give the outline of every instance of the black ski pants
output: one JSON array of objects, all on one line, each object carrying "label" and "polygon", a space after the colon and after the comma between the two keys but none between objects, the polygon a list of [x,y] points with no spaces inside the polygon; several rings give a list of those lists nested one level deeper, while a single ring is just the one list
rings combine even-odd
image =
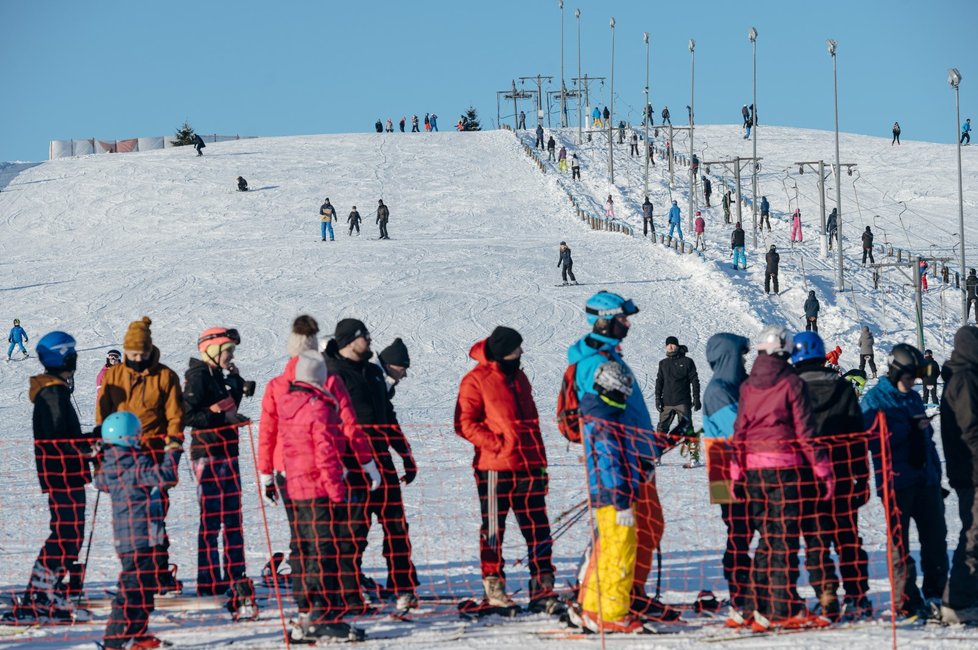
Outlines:
[{"label": "black ski pants", "polygon": [[978,499],[976,499],[976,488],[956,488],[961,528],[958,543],[953,555],[949,579],[943,600],[945,604],[954,609],[962,609],[974,606],[978,601]]},{"label": "black ski pants", "polygon": [[354,221],[356,222],[351,222],[349,229],[349,233],[348,234],[352,236],[354,230],[354,228],[359,236],[360,232],[360,226],[358,221]]},{"label": "black ski pants", "polygon": [[571,281],[576,282],[576,278],[573,273],[572,269],[573,267],[573,263],[567,264],[562,264],[562,278],[563,282],[567,282],[569,277]]},{"label": "black ski pants", "polygon": [[858,508],[861,504],[852,496],[839,497],[827,501],[819,500],[813,484],[810,489],[806,483],[804,500],[806,516],[801,520],[806,546],[806,568],[809,573],[809,581],[818,596],[826,590],[834,593],[839,582],[830,552],[833,545],[839,562],[839,573],[846,596],[858,599],[869,592],[868,571],[868,556],[864,549],[862,540],[858,533]]},{"label": "black ski pants", "polygon": [[86,494],[84,486],[63,489],[53,489],[47,492],[50,517],[49,535],[39,553],[37,562],[56,575],[62,575],[64,570],[69,568],[78,560],[79,552],[83,544],[86,506]]},{"label": "black ski pants", "polygon": [[511,471],[475,470],[475,477],[481,511],[480,545],[481,572],[483,577],[496,576],[505,579],[504,564],[502,553],[507,515],[512,509],[528,548],[530,579],[536,579],[543,574],[553,574],[552,553],[553,543],[545,499],[548,489],[548,480],[546,476],[535,476],[527,471],[515,472]]},{"label": "black ski pants", "polygon": [[643,217],[643,237],[648,235],[649,229],[655,236],[655,230],[653,221],[652,217]]},{"label": "black ski pants", "polygon": [[810,317],[806,319],[806,331],[812,331],[816,333],[818,332],[817,317]]},{"label": "black ski pants", "polygon": [[639,156],[639,149],[638,144],[633,142],[630,146],[630,156]]},{"label": "black ski pants", "polygon": [[860,357],[860,363],[859,368],[861,371],[865,371],[865,366],[868,364],[872,373],[875,375],[877,374],[877,369],[874,358],[874,354],[861,354]]},{"label": "black ski pants", "polygon": [[758,225],[758,229],[762,229],[765,224],[766,224],[769,231],[771,230],[770,217],[769,213],[761,213]]},{"label": "black ski pants", "polygon": [[[417,571],[411,557],[412,550],[399,481],[395,467],[389,457],[381,460],[382,485],[367,495],[366,514],[368,529],[374,515],[382,526],[383,532],[383,555],[387,568],[387,589],[396,595],[407,594],[414,594],[418,585]],[[357,539],[359,550],[357,557],[358,572],[362,564],[362,557],[367,545],[366,535]]]},{"label": "black ski pants", "polygon": [[712,207],[710,202],[711,196],[711,192],[704,192],[705,201],[706,203],[706,207]]},{"label": "black ski pants", "polygon": [[753,609],[753,598],[750,575],[751,571],[750,545],[755,531],[751,526],[746,503],[741,502],[721,504],[721,514],[727,529],[726,546],[722,561],[725,580],[728,581],[731,603],[739,612],[748,613]]},{"label": "black ski pants", "polygon": [[387,228],[387,219],[383,219],[378,222],[379,228],[379,239],[389,239]]},{"label": "black ski pants", "polygon": [[[572,180],[580,180],[580,168],[575,166],[576,167],[572,167]],[[978,310],[976,310],[976,314],[978,314]]]},{"label": "black ski pants", "polygon": [[923,392],[922,399],[925,404],[939,404],[937,392],[937,384],[925,384],[923,386]]},{"label": "black ski pants", "polygon": [[764,283],[765,293],[770,293],[772,282],[773,284],[773,288],[775,293],[779,293],[778,275],[777,271],[771,271],[765,270],[765,281]]},{"label": "black ski pants", "polygon": [[753,560],[751,572],[757,611],[769,618],[787,618],[803,610],[805,606],[797,591],[802,512],[801,507],[801,478],[797,468],[746,470],[747,503],[751,526],[761,534]]},{"label": "black ski pants", "polygon": [[669,432],[675,418],[677,426],[684,418],[691,421],[691,405],[687,403],[686,404],[670,405],[664,405],[662,409],[656,431],[664,433]]},{"label": "black ski pants", "polygon": [[132,639],[146,634],[149,616],[155,610],[155,595],[159,587],[157,568],[153,550],[148,548],[118,555],[122,566],[119,576],[117,592],[112,602],[112,606],[104,636],[105,648],[122,648]]},{"label": "black ski pants", "polygon": [[[349,517],[358,510],[351,504],[333,504],[326,498],[306,500],[295,500],[291,502],[294,513],[296,540],[300,552],[301,584],[305,603],[300,602],[300,597],[296,595],[297,604],[300,608],[304,605],[315,612],[315,619],[331,621],[340,619],[349,612],[360,613],[363,604],[358,577],[357,564],[357,542],[359,538],[354,539],[355,520]],[[363,512],[361,503],[359,513]]]},{"label": "black ski pants", "polygon": [[[926,598],[942,598],[948,579],[947,532],[943,498],[939,484],[931,485],[918,484],[895,491],[896,512],[891,512],[890,530],[895,531],[898,523],[900,533],[894,541],[893,568],[895,602],[900,603],[901,608],[912,611],[920,607]],[[916,583],[917,573],[915,561],[909,550],[910,537],[909,532],[911,518],[916,526],[920,547],[920,562],[923,573],[923,595]]]},{"label": "black ski pants", "polygon": [[541,135],[537,135],[534,147],[543,150],[545,147],[545,145],[542,134]]},{"label": "black ski pants", "polygon": [[875,264],[875,261],[872,248],[864,248],[862,258],[862,264],[866,264],[867,256],[871,264],[872,263]]}]

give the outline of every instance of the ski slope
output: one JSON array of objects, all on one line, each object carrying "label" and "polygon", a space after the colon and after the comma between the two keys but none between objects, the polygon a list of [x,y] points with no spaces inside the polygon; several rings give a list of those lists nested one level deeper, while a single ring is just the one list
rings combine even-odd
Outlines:
[{"label": "ski slope", "polygon": [[[874,323],[879,345],[913,336],[907,313],[896,313],[864,286],[837,301],[831,294],[831,267],[818,267],[816,249],[782,257],[782,297],[767,299],[759,291],[757,257],[748,249],[749,271],[731,274],[722,248],[729,235],[718,208],[707,216],[710,248],[705,255],[681,255],[638,237],[589,230],[575,215],[567,194],[597,206],[614,193],[621,217],[640,227],[641,167],[623,155],[619,186],[609,189],[598,143],[581,150],[583,182],[571,188],[567,177],[540,173],[512,133],[371,134],[253,139],[209,145],[200,159],[189,148],[58,160],[5,172],[0,200],[0,263],[3,267],[2,319],[20,318],[33,342],[47,331],[62,328],[78,338],[80,353],[75,395],[83,423],[92,424],[97,372],[109,347],[119,347],[128,322],[147,314],[164,363],[183,374],[200,330],[215,325],[238,326],[244,338],[235,358],[245,377],[263,385],[283,367],[290,321],[299,313],[313,313],[326,333],[344,316],[365,320],[377,350],[401,336],[411,353],[410,376],[398,388],[395,407],[415,450],[420,475],[404,493],[423,593],[479,594],[478,507],[470,466],[473,448],[452,431],[452,417],[459,379],[473,365],[467,350],[500,323],[515,327],[524,335],[524,367],[534,386],[550,460],[552,516],[584,497],[584,471],[558,434],[552,417],[567,346],[587,331],[582,305],[590,294],[605,287],[632,298],[641,308],[623,348],[649,399],[666,336],[677,335],[698,365],[703,387],[711,374],[704,360],[705,342],[717,330],[755,335],[766,321],[797,325],[806,281],[821,289],[826,340],[853,338],[863,322]],[[40,365],[32,359],[0,365],[0,412],[5,420],[4,461],[0,466],[0,554],[0,588],[21,589],[47,530],[46,511],[34,471],[27,379]],[[717,508],[708,505],[704,471],[681,469],[682,460],[672,451],[660,470],[658,483],[666,514],[664,589],[667,601],[689,602],[702,587],[724,591],[719,563],[724,535]],[[537,616],[497,626],[491,621],[465,625],[438,609],[417,626],[367,618],[368,647],[432,646],[437,647],[551,647],[557,623]],[[874,168],[873,184],[905,195],[938,232],[952,227],[938,162],[950,148],[907,142],[898,162]],[[151,630],[183,647],[269,647],[280,637],[278,614],[270,608],[257,623],[232,625],[216,613],[160,611],[151,619]],[[173,559],[188,582],[195,574],[197,508],[193,478],[184,466],[168,517]],[[257,577],[268,555],[249,444],[241,446],[249,576]],[[88,576],[89,590],[112,587],[118,570],[105,508],[99,512]],[[31,630],[9,640],[11,647],[90,647],[105,618],[66,630]],[[863,512],[877,606],[888,600],[881,510],[875,501]],[[795,157],[794,143],[828,143],[826,133],[771,128],[762,131],[764,160]],[[804,642],[879,647],[890,639],[888,626],[807,634]],[[556,542],[558,584],[570,580],[588,535],[583,523]],[[926,629],[901,631],[901,638],[930,647],[978,642],[978,634],[958,643],[959,630]],[[702,127],[709,152],[744,155],[734,127]],[[685,646],[724,636],[719,627],[697,623],[656,643]],[[572,248],[580,287],[560,287],[557,244],[565,239]],[[320,242],[318,207],[328,196],[341,217],[334,242]],[[875,156],[881,140],[847,135],[842,144],[845,159]],[[273,549],[288,548],[284,512],[267,512]],[[373,215],[379,198],[391,208],[390,241],[378,241]],[[670,188],[659,175],[652,186],[659,229]],[[364,218],[360,237],[347,235],[344,218],[354,204]],[[525,551],[512,521],[505,551],[510,563]],[[364,565],[380,578],[379,539],[374,535]],[[761,181],[777,212],[789,210],[776,197],[774,176]],[[508,567],[510,589],[525,588],[526,570]],[[953,497],[947,503],[951,544],[958,530]],[[609,640],[612,647],[648,646],[647,639]],[[258,418],[261,392],[241,410]],[[774,637],[748,641],[753,647],[785,645]],[[246,177],[253,191],[236,193],[234,178]],[[941,336],[939,321],[930,320],[928,335]],[[779,222],[778,244],[787,243],[787,227]],[[571,143],[577,133],[568,129],[559,139]]]}]

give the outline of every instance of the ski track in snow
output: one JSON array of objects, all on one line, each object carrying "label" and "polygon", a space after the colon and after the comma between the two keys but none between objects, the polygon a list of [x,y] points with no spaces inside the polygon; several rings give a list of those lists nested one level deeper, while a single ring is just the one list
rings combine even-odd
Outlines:
[{"label": "ski track in snow", "polygon": [[[789,208],[779,170],[798,160],[831,155],[831,133],[762,127],[760,191],[772,201],[774,233],[762,237],[762,252],[772,242],[782,247],[781,297],[763,297],[761,257],[748,246],[748,271],[729,270],[729,230],[718,207],[707,211],[707,254],[682,256],[641,238],[591,230],[576,219],[564,188],[597,215],[608,193],[606,140],[576,149],[576,129],[556,136],[581,158],[583,182],[574,186],[551,165],[542,176],[509,132],[322,136],[261,139],[213,144],[197,159],[189,148],[113,156],[95,156],[0,168],[0,265],[5,266],[4,318],[20,317],[34,343],[46,330],[66,329],[78,339],[80,355],[75,394],[83,424],[93,423],[94,380],[107,348],[119,347],[128,322],[147,313],[164,362],[182,375],[201,329],[218,324],[239,326],[244,340],[236,360],[245,377],[259,382],[259,392],[241,411],[258,419],[262,386],[285,365],[285,339],[295,314],[311,312],[326,333],[340,317],[361,317],[370,328],[377,351],[400,335],[411,351],[410,377],[399,386],[395,403],[419,464],[419,479],[404,492],[422,593],[478,593],[478,507],[471,472],[472,446],[453,434],[452,417],[459,378],[473,365],[467,350],[499,323],[514,326],[524,335],[524,367],[533,383],[550,461],[552,516],[584,497],[583,470],[556,430],[553,413],[567,346],[586,331],[583,302],[601,287],[619,291],[641,306],[623,349],[649,400],[665,336],[677,334],[697,363],[704,388],[710,374],[703,355],[707,337],[721,330],[753,335],[769,320],[797,325],[808,284],[820,291],[822,335],[844,346],[848,363],[862,322],[876,327],[879,363],[885,345],[914,336],[906,317],[913,294],[899,288],[872,294],[869,272],[846,268],[855,293],[834,299],[832,266],[817,257],[813,175],[799,177],[806,241],[799,253],[787,250]],[[861,164],[858,212],[850,183],[842,185],[847,256],[858,252],[858,230],[877,212],[891,242],[908,248],[890,198],[904,199],[930,228],[911,228],[921,251],[956,231],[956,197],[947,187],[954,163],[952,147],[909,142],[882,152],[883,139],[843,135],[842,159]],[[39,369],[34,359],[0,366],[0,412],[4,417],[7,449],[0,467],[0,554],[6,558],[0,577],[3,590],[21,589],[47,530],[45,501],[36,484],[26,378]],[[667,601],[689,601],[701,587],[725,591],[719,562],[724,535],[717,509],[708,504],[703,470],[686,471],[673,451],[660,467],[658,483],[666,515],[663,585]],[[404,636],[368,641],[367,647],[435,646],[440,647],[553,647],[556,622],[543,617],[462,624],[441,604],[417,626],[375,619],[362,621],[375,636]],[[279,643],[278,612],[269,608],[257,623],[231,625],[223,614],[156,612],[150,628],[183,647],[270,647]],[[195,573],[197,508],[193,478],[185,462],[168,519],[173,557],[186,581]],[[249,576],[256,577],[267,558],[249,443],[242,441],[242,464]],[[729,646],[774,647],[812,643],[881,647],[889,641],[887,626],[730,642]],[[616,144],[617,216],[641,229],[642,165]],[[11,647],[90,647],[105,621],[93,625],[29,631],[0,640]],[[887,600],[882,511],[875,499],[861,513],[877,605]],[[100,507],[88,578],[91,589],[113,585],[117,571],[106,507]],[[701,158],[750,154],[736,127],[696,127]],[[611,647],[689,647],[723,631],[694,621],[687,632],[661,637],[607,639]],[[671,195],[686,212],[683,167],[671,194],[661,161],[650,172],[650,193],[659,230]],[[559,585],[571,580],[588,533],[583,522],[555,543]],[[900,630],[901,645],[953,647],[960,629]],[[580,287],[558,287],[557,243],[565,238],[573,249]],[[928,339],[949,343],[954,324],[940,328],[937,291],[925,297]],[[327,195],[336,208],[335,242],[320,242],[318,208]],[[390,241],[376,241],[375,208],[380,197],[391,208]],[[268,510],[274,549],[288,548],[283,512]],[[510,521],[505,553],[510,564],[526,552],[514,521]],[[376,526],[364,564],[377,579],[383,572]],[[360,236],[348,236],[345,218],[355,204],[363,217]],[[526,569],[508,568],[510,589],[526,588]],[[957,539],[956,503],[947,499],[950,544]],[[240,173],[257,190],[238,194],[233,181]],[[978,203],[978,194],[968,191],[966,209]],[[576,647],[597,647],[597,640],[574,641]]]}]

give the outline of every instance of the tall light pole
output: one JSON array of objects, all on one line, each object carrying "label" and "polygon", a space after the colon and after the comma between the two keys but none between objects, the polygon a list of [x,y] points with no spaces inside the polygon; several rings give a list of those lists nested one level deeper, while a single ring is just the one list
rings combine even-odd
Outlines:
[{"label": "tall light pole", "polygon": [[749,31],[749,40],[752,44],[753,58],[753,95],[751,117],[753,121],[752,130],[753,153],[752,170],[752,187],[753,197],[752,202],[753,224],[753,246],[756,251],[758,244],[758,236],[757,203],[758,199],[757,172],[757,126],[756,115],[757,111],[756,88],[756,41],[758,33],[755,27],[751,27]]},{"label": "tall light pole", "polygon": [[837,74],[836,55],[837,41],[828,38],[826,43],[833,62],[834,100],[835,128],[835,174],[837,221],[837,245],[838,253],[837,260],[838,266],[837,291],[842,292],[844,288],[842,238],[841,182],[840,174],[841,170],[839,148],[839,130],[838,107]]},{"label": "tall light pole", "polygon": [[643,109],[646,113],[644,121],[644,149],[643,154],[645,159],[644,180],[644,196],[648,197],[649,158],[650,151],[649,138],[649,122],[651,117],[648,113],[648,108],[650,104],[650,89],[649,78],[650,56],[650,47],[649,32],[643,32],[643,38],[646,48],[646,73],[645,96],[645,108]]},{"label": "tall light pole", "polygon": [[692,162],[694,154],[694,125],[695,103],[695,40],[691,38],[688,42],[688,46],[691,56],[691,101],[689,114],[690,146],[690,176],[688,218],[688,231],[692,232],[694,228],[694,215],[696,178],[693,172]]},{"label": "tall light pole", "polygon": [[609,23],[610,26],[612,39],[610,87],[610,105],[608,122],[609,152],[609,179],[611,184],[614,184],[613,134],[614,100],[614,64],[615,42],[615,20],[612,16]]},{"label": "tall light pole", "polygon": [[567,126],[566,119],[565,87],[564,76],[564,0],[559,0],[559,5],[561,16],[561,85],[560,94],[561,102],[560,106],[561,114],[561,118],[560,122],[562,128]]},{"label": "tall light pole", "polygon": [[[582,108],[581,89],[578,87],[578,135],[578,144],[579,146],[583,144],[583,138],[582,129],[583,121]],[[578,79],[581,75],[581,50],[580,27],[580,17],[581,13],[578,7],[575,11],[575,16],[577,20],[578,69]]]},{"label": "tall light pole", "polygon": [[[960,72],[955,68],[950,68],[948,72],[948,80],[955,93],[956,112],[955,135],[957,143],[958,187],[959,209],[959,222],[960,244],[959,261],[961,278],[966,278],[965,257],[965,239],[963,205],[963,188],[961,154],[961,139],[958,134],[960,125],[959,86],[962,78]],[[962,326],[967,325],[968,313],[967,291],[966,286],[962,288]]]}]

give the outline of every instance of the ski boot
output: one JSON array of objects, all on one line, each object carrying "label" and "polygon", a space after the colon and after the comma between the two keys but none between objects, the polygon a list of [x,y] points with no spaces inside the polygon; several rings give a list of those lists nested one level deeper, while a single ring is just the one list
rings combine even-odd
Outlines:
[{"label": "ski boot", "polygon": [[274,589],[277,583],[279,589],[289,588],[291,577],[291,568],[283,553],[278,552],[273,554],[272,558],[264,567],[261,572],[262,583],[269,589]]},{"label": "ski boot", "polygon": [[657,598],[651,597],[646,594],[641,590],[635,590],[632,594],[632,600],[630,608],[630,612],[641,619],[658,623],[672,623],[681,622],[681,611],[666,604]]},{"label": "ski boot", "polygon": [[178,564],[170,563],[167,571],[157,573],[158,581],[158,588],[157,595],[161,597],[173,597],[178,596],[182,593],[183,586],[181,581],[177,579]]},{"label": "ski boot", "polygon": [[841,619],[845,621],[854,621],[864,619],[868,620],[873,618],[873,605],[869,598],[865,596],[858,597],[850,596],[844,598],[841,615]]},{"label": "ski boot", "polygon": [[259,615],[259,608],[257,604],[253,581],[245,576],[234,580],[230,589],[230,598],[226,605],[226,607],[231,614],[234,621],[247,620],[257,620]]},{"label": "ski boot", "polygon": [[544,573],[530,580],[530,599],[527,610],[533,613],[545,613],[550,615],[559,616],[567,609],[566,604],[562,602],[555,590],[555,581],[552,573]]}]

